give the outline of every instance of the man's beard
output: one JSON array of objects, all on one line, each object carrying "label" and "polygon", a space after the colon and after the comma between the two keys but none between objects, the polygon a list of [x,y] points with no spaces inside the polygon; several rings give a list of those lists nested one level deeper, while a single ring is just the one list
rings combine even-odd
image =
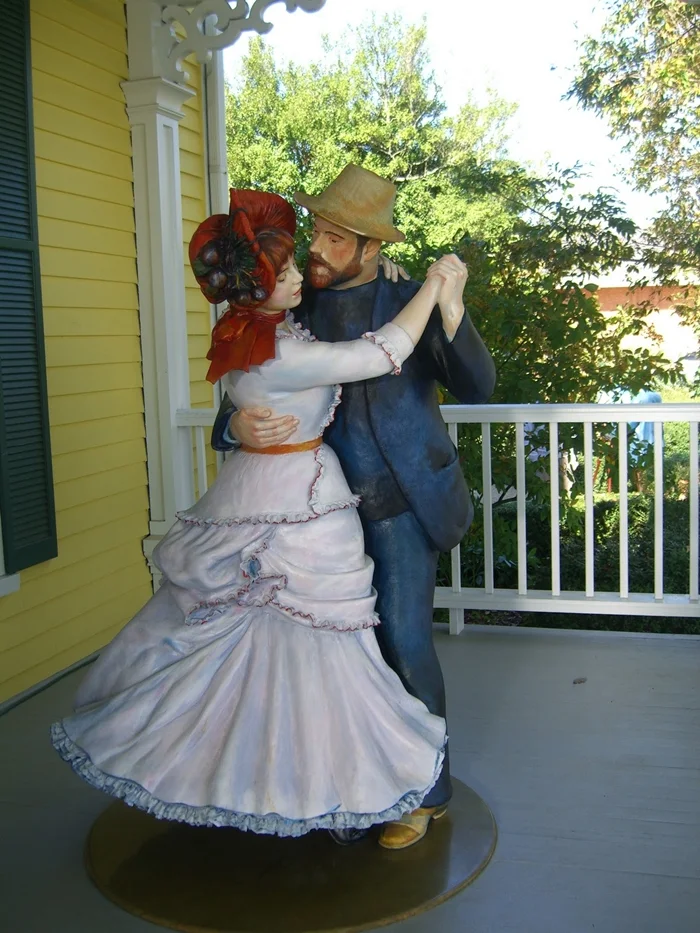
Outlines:
[{"label": "man's beard", "polygon": [[357,277],[363,271],[363,264],[360,258],[361,250],[359,250],[348,264],[342,269],[337,268],[310,253],[304,272],[304,283],[316,289],[323,289],[343,284]]}]

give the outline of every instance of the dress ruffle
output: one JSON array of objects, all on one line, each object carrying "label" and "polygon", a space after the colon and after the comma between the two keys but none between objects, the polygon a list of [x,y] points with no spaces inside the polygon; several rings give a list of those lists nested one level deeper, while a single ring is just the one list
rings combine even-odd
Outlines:
[{"label": "dress ruffle", "polygon": [[68,762],[76,773],[93,787],[161,819],[183,822],[193,826],[230,827],[259,834],[298,837],[315,830],[368,829],[375,825],[399,819],[402,815],[417,808],[438,779],[444,758],[444,749],[439,752],[432,784],[427,788],[407,793],[393,806],[380,812],[364,813],[332,812],[308,819],[289,819],[275,813],[260,815],[236,812],[213,806],[192,806],[187,804],[166,802],[157,798],[136,782],[107,774],[93,764],[88,755],[69,738],[59,721],[51,726],[52,743],[63,759]]}]

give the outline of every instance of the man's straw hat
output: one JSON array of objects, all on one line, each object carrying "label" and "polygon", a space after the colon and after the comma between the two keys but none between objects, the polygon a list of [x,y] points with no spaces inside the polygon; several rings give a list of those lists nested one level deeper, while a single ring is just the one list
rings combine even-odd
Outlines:
[{"label": "man's straw hat", "polygon": [[303,192],[296,192],[294,196],[296,202],[314,214],[357,234],[387,242],[403,242],[406,236],[393,226],[393,213],[396,196],[396,186],[371,171],[350,163],[331,184],[318,196],[307,195]]}]

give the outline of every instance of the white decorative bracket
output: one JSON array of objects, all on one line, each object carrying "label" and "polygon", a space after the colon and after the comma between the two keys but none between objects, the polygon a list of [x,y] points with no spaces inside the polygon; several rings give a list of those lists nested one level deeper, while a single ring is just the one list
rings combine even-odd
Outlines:
[{"label": "white decorative bracket", "polygon": [[326,0],[255,0],[252,5],[244,0],[178,0],[162,5],[162,24],[154,32],[155,49],[160,62],[161,76],[174,82],[183,83],[188,78],[183,66],[183,60],[193,53],[201,65],[211,61],[212,52],[232,46],[244,31],[254,31],[262,35],[270,31],[273,25],[263,18],[269,7],[278,2],[284,2],[288,12],[295,12],[298,8],[308,12],[316,12],[324,6]]}]

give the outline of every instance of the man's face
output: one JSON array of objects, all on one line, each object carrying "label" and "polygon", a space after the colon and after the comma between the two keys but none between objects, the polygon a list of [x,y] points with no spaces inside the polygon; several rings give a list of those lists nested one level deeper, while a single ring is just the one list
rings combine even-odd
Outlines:
[{"label": "man's face", "polygon": [[312,239],[304,276],[305,281],[313,287],[320,289],[341,285],[357,277],[363,271],[362,248],[358,243],[357,235],[320,217],[315,217]]}]

